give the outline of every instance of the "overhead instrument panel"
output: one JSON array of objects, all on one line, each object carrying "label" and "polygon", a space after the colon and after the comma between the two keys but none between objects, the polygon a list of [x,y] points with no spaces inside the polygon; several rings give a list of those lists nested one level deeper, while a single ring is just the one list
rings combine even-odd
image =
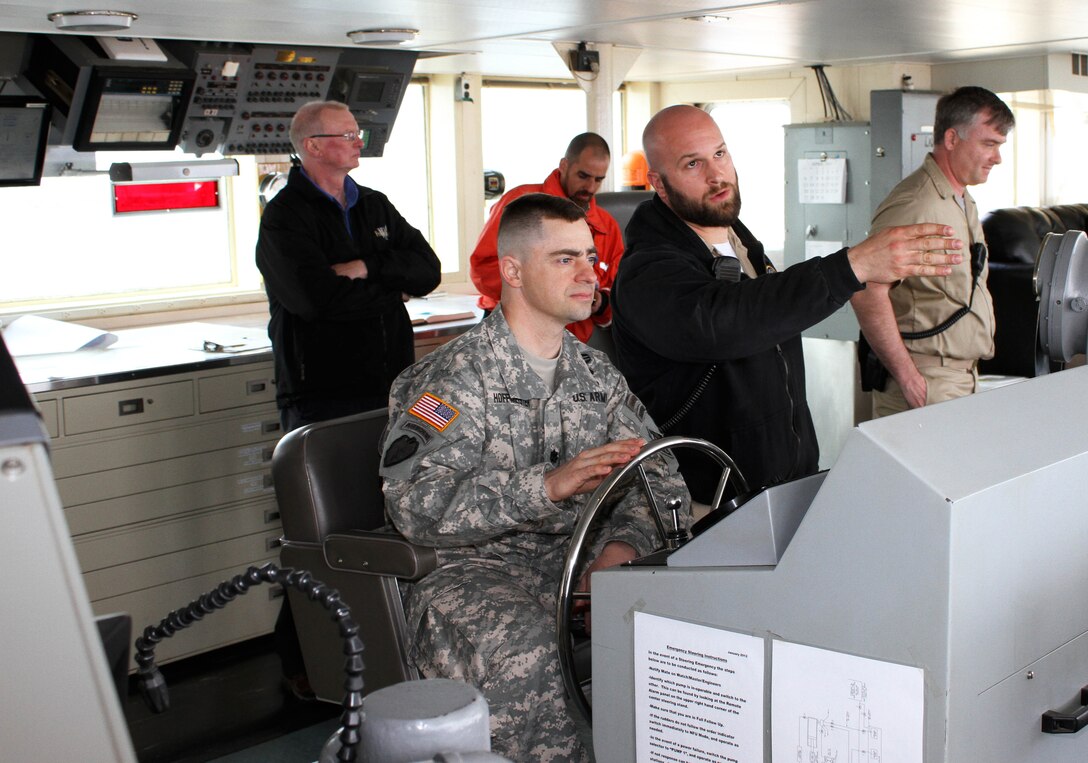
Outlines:
[{"label": "overhead instrument panel", "polygon": [[345,103],[355,116],[365,135],[366,144],[362,151],[362,156],[380,156],[389,138],[411,76],[417,54],[412,51],[361,49],[344,49],[330,91],[330,98]]},{"label": "overhead instrument panel", "polygon": [[184,151],[198,155],[211,152],[227,154],[292,154],[288,130],[293,116],[301,105],[313,100],[338,100],[350,106],[366,136],[362,156],[380,156],[390,133],[415,61],[415,52],[168,41],[163,43],[196,72],[196,81],[179,142]]},{"label": "overhead instrument panel", "polygon": [[277,155],[294,153],[288,136],[292,118],[301,106],[309,101],[336,100],[345,103],[356,118],[364,136],[360,156],[381,156],[390,135],[417,58],[416,51],[279,45],[63,35],[30,35],[30,55],[18,81],[27,93],[40,95],[53,106],[53,141],[85,152],[106,149],[181,149],[189,154]]},{"label": "overhead instrument panel", "polygon": [[291,119],[300,106],[309,101],[326,99],[340,53],[336,48],[298,48],[261,45],[253,46],[182,43],[166,43],[186,51],[181,56],[190,63],[197,76],[192,100],[185,119],[181,141],[182,150],[199,155],[216,151],[226,154],[290,154],[292,150],[288,133]]}]

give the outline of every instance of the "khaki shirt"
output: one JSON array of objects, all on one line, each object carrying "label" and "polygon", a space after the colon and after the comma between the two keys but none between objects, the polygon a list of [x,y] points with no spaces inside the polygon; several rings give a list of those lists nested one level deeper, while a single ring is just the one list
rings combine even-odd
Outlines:
[{"label": "khaki shirt", "polygon": [[964,193],[966,215],[957,203],[951,185],[930,153],[920,168],[899,183],[879,207],[873,217],[872,234],[887,227],[926,222],[948,225],[954,228],[954,237],[963,241],[963,262],[953,267],[953,273],[946,277],[912,277],[893,285],[889,294],[900,332],[923,331],[937,326],[963,306],[971,304],[971,311],[947,330],[930,338],[904,341],[911,353],[965,360],[987,359],[994,355],[994,316],[992,300],[986,285],[988,267],[983,268],[971,303],[972,282],[969,246],[975,242],[985,242],[978,216],[976,204],[968,192]]}]

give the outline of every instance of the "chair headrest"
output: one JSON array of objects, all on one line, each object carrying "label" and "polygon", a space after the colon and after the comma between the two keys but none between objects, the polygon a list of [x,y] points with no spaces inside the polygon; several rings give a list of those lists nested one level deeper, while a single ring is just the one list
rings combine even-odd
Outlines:
[{"label": "chair headrest", "polygon": [[598,206],[604,209],[615,218],[621,230],[625,234],[627,225],[635,209],[643,202],[655,196],[653,190],[645,191],[623,191],[598,193],[595,197]]},{"label": "chair headrest", "polygon": [[286,538],[298,542],[320,542],[327,534],[354,529],[365,530],[374,529],[384,524],[384,501],[379,473],[382,439],[388,417],[386,408],[309,425],[288,433],[278,443],[273,454],[272,469],[274,486]]}]

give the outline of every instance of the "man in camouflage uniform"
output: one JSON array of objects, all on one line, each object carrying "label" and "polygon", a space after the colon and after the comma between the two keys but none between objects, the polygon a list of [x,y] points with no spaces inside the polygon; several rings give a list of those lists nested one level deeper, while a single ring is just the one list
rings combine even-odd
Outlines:
[{"label": "man in camouflage uniform", "polygon": [[[614,468],[631,460],[647,440],[659,437],[653,423],[606,356],[579,343],[563,326],[587,317],[593,300],[595,248],[581,209],[568,200],[536,193],[517,200],[506,209],[499,232],[500,269],[504,281],[501,306],[478,326],[403,372],[393,385],[382,466],[388,512],[395,527],[410,540],[438,548],[438,568],[415,585],[406,600],[412,657],[424,676],[462,679],[480,688],[490,704],[493,751],[517,761],[582,761],[590,758],[567,711],[554,638],[556,594],[570,535],[589,496]],[[649,553],[661,545],[642,490],[633,480],[593,540],[595,558],[587,573]],[[672,460],[651,459],[644,465],[659,496],[688,496]]]}]

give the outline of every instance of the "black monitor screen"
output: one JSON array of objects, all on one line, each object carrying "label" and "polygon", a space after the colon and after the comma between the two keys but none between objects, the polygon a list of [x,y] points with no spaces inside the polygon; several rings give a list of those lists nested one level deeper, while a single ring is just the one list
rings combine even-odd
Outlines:
[{"label": "black monitor screen", "polygon": [[50,121],[51,106],[41,100],[20,96],[0,96],[0,186],[36,185],[40,183]]},{"label": "black monitor screen", "polygon": [[357,77],[354,83],[350,96],[350,103],[377,103],[381,102],[388,83],[379,79],[366,79],[362,77]]}]

